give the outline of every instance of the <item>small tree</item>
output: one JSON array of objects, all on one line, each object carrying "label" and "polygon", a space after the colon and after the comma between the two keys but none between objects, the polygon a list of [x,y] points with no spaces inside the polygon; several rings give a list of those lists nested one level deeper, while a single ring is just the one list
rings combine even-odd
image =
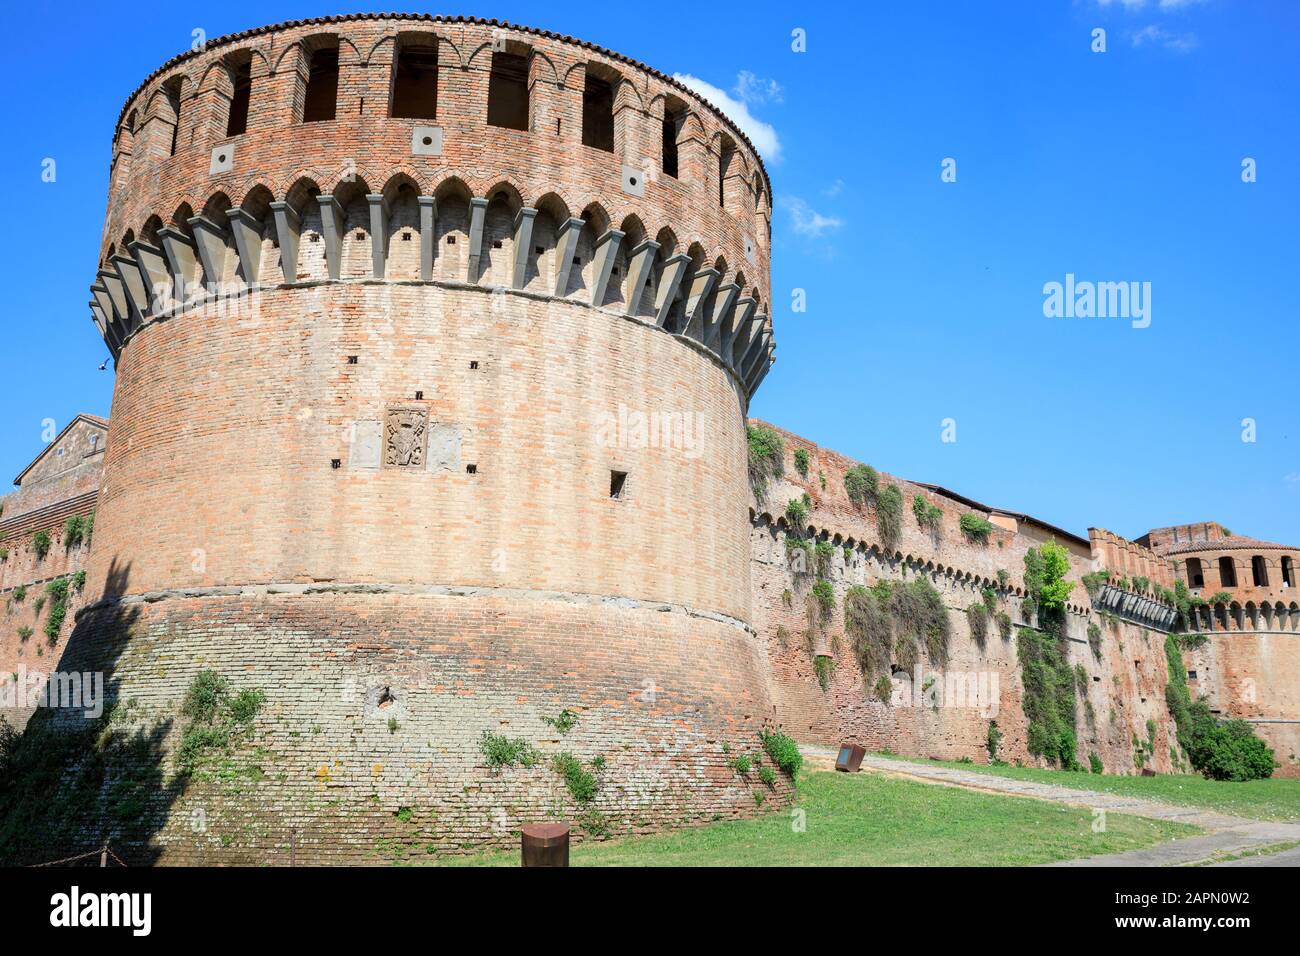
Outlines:
[{"label": "small tree", "polygon": [[33,536],[32,547],[34,552],[38,560],[43,560],[49,552],[51,545],[51,540],[47,531],[39,531]]}]

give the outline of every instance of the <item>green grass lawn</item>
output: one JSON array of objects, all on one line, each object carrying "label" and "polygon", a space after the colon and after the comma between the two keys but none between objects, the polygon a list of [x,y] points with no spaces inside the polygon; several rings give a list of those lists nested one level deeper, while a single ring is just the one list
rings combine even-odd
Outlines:
[{"label": "green grass lawn", "polygon": [[1245,782],[1214,781],[1195,775],[1123,776],[1008,766],[993,766],[905,757],[890,754],[885,756],[903,762],[940,765],[1010,778],[1161,801],[1172,804],[1206,808],[1257,820],[1300,820],[1300,780],[1276,778]]},{"label": "green grass lawn", "polygon": [[[1164,840],[1197,834],[1197,828],[1112,813],[1106,816],[1106,833],[1092,833],[1090,812],[1036,800],[992,795],[889,778],[875,773],[844,774],[817,771],[799,779],[797,806],[806,811],[806,832],[793,832],[791,812],[781,811],[750,820],[725,822],[654,836],[584,843],[571,849],[571,866],[754,866],[1025,865],[1142,848]],[[518,865],[518,850],[435,862],[456,865]]]}]

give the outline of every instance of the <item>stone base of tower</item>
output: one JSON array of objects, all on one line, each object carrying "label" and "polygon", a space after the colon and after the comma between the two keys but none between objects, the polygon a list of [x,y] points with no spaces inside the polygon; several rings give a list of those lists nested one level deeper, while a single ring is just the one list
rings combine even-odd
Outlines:
[{"label": "stone base of tower", "polygon": [[[106,716],[90,721],[80,711],[44,709],[28,725],[20,788],[3,794],[0,854],[6,862],[41,862],[109,843],[129,863],[277,864],[300,863],[380,863],[517,845],[521,823],[560,819],[573,823],[576,838],[645,832],[752,815],[789,801],[793,788],[778,771],[775,788],[728,765],[737,753],[761,753],[758,731],[772,714],[761,649],[754,634],[737,621],[696,614],[685,608],[590,596],[492,590],[289,585],[131,598],[84,612],[57,669],[105,673]],[[196,675],[208,669],[226,678],[232,692],[257,689],[265,698],[247,730],[230,735],[228,750],[209,748],[195,773],[178,774],[179,749],[190,721],[181,704]],[[524,739],[542,754],[535,766],[490,768],[481,747],[484,732]],[[598,770],[599,790],[589,803],[577,804],[551,759],[563,751]],[[568,710],[578,719],[566,733],[545,721]]]}]

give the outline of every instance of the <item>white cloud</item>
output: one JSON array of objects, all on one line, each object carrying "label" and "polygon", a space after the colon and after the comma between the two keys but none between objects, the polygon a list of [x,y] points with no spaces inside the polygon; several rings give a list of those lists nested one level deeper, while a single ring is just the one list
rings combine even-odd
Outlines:
[{"label": "white cloud", "polygon": [[1284,478],[1285,481],[1293,484],[1300,483],[1300,472],[1292,472],[1287,474]]},{"label": "white cloud", "polygon": [[771,124],[762,121],[751,115],[748,104],[737,99],[727,92],[707,82],[689,74],[674,74],[673,78],[702,97],[729,117],[750,140],[763,158],[774,162],[780,159],[781,146],[776,130]]},{"label": "white cloud", "polygon": [[770,101],[778,104],[783,102],[783,89],[777,81],[760,77],[748,70],[743,70],[737,76],[737,80],[733,90],[740,100],[748,104],[760,104]]},{"label": "white cloud", "polygon": [[825,231],[837,229],[843,225],[843,220],[820,214],[801,198],[790,196],[778,197],[778,206],[786,210],[790,217],[793,229],[799,235],[811,239],[820,238]]},{"label": "white cloud", "polygon": [[[1156,5],[1159,9],[1169,11],[1182,9],[1207,2],[1207,0],[1157,0]],[[1103,8],[1119,5],[1128,10],[1141,10],[1147,5],[1148,0],[1097,0],[1098,5]]]},{"label": "white cloud", "polygon": [[1181,53],[1191,52],[1198,46],[1197,36],[1193,33],[1170,33],[1157,25],[1153,24],[1135,32],[1131,36],[1133,46],[1138,47],[1149,44],[1156,45]]}]

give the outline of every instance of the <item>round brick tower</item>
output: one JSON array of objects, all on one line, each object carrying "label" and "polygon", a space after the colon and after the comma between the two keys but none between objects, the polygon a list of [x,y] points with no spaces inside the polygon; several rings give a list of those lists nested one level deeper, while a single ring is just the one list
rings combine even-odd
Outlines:
[{"label": "round brick tower", "polygon": [[[761,784],[730,769],[723,749],[758,750],[757,731],[772,713],[763,652],[750,625],[746,404],[773,361],[768,304],[771,186],[756,152],[727,118],[670,77],[574,38],[472,18],[361,15],[287,23],[221,38],[163,65],[125,103],[114,142],[107,217],[90,310],[116,360],[117,379],[87,591],[104,597],[81,616],[67,660],[109,668],[110,699],[132,702],[129,719],[163,731],[159,757],[168,780],[186,720],[179,703],[198,672],[209,669],[266,699],[232,759],[256,762],[257,782],[232,795],[209,775],[194,773],[152,809],[150,841],[166,860],[278,860],[293,841],[298,859],[355,861],[509,842],[521,821],[565,817],[589,833],[684,824],[753,811]],[[481,739],[486,732],[577,757],[600,781],[594,801],[576,801],[551,762],[490,768]]]}]

